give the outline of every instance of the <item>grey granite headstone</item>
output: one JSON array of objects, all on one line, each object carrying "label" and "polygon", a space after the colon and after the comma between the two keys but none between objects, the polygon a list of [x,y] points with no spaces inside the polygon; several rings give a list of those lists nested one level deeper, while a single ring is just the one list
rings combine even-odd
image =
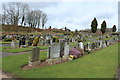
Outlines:
[{"label": "grey granite headstone", "polygon": [[92,51],[92,44],[90,42],[89,47]]},{"label": "grey granite headstone", "polygon": [[39,56],[40,48],[36,47],[35,46],[32,50],[31,62],[39,61]]},{"label": "grey granite headstone", "polygon": [[56,43],[51,45],[50,55],[50,59],[55,58],[59,58],[60,56],[60,44]]},{"label": "grey granite headstone", "polygon": [[65,42],[61,41],[60,44],[60,56],[61,58],[64,53],[64,50]]},{"label": "grey granite headstone", "polygon": [[104,41],[102,46],[103,48],[107,47],[105,41]]},{"label": "grey granite headstone", "polygon": [[68,56],[69,54],[69,44],[65,43],[64,52],[64,56]]}]

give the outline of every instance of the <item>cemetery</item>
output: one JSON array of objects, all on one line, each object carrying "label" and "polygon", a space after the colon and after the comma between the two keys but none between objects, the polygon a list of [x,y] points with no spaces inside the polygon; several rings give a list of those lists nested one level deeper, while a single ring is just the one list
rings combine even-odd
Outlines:
[{"label": "cemetery", "polygon": [[[73,30],[66,27],[63,29],[54,28],[50,25],[48,29],[44,28],[47,20],[47,14],[41,11],[32,11],[28,13],[26,13],[27,16],[25,21],[24,19],[25,15],[21,14],[22,15],[21,20],[22,20],[21,25],[18,25],[19,21],[13,20],[13,22],[7,22],[7,19],[0,24],[2,29],[2,33],[0,36],[0,51],[2,55],[0,56],[2,59],[2,66],[0,66],[3,74],[4,72],[7,76],[8,75],[10,74],[11,78],[116,78],[117,72],[120,64],[118,60],[119,56],[118,55],[119,51],[120,39],[120,34],[117,30],[119,29],[114,24],[112,28],[107,27],[108,22],[104,20],[100,26],[101,26],[101,28],[97,28],[99,21],[98,22],[96,17],[90,23],[90,29],[80,30],[77,29],[73,31]],[[35,20],[32,21],[34,22],[29,22],[33,19],[34,16]],[[44,21],[41,23],[37,22],[40,20]],[[4,17],[5,14],[0,14]],[[41,30],[40,25],[42,25],[42,29]],[[23,4],[18,2],[20,4],[24,6]],[[14,3],[10,3],[14,5],[16,4]],[[40,13],[41,15],[41,19],[39,19],[40,17]],[[9,12],[9,8],[8,11],[6,12]],[[34,23],[36,21],[36,24]]]}]

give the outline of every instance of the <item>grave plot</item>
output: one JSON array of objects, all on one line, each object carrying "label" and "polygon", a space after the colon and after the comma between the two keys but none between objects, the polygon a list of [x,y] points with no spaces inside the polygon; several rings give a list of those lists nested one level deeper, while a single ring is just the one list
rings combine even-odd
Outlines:
[{"label": "grave plot", "polygon": [[38,67],[51,66],[49,65],[59,64],[70,60],[68,60],[69,56],[69,46],[66,42],[65,45],[60,45],[59,43],[55,43],[51,45],[48,50],[47,59],[46,60],[41,62],[39,59],[39,48],[35,47],[35,49],[34,47],[32,51],[32,55],[29,59],[29,61],[28,65],[24,66],[23,69],[28,69]]}]

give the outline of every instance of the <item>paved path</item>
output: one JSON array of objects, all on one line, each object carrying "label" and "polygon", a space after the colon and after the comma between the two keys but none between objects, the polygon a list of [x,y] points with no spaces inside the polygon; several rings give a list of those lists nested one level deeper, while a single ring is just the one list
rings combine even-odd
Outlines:
[{"label": "paved path", "polygon": [[[24,54],[31,53],[31,51],[27,51],[29,52],[26,52],[14,53],[2,52],[0,52],[0,57],[2,57],[14,55]],[[45,50],[39,50],[42,51],[47,51],[47,49]]]},{"label": "paved path", "polygon": [[[0,46],[11,46],[11,43],[7,43],[5,44],[0,44]],[[15,43],[15,46],[18,46],[18,43]]]},{"label": "paved path", "polygon": [[92,40],[89,42],[100,42],[102,40],[94,40],[100,38],[101,37],[97,37],[93,38],[90,38],[86,40]]},{"label": "paved path", "polygon": [[115,78],[117,78],[117,80],[120,80],[120,66],[119,66],[117,71],[116,72]]},{"label": "paved path", "polygon": [[13,78],[10,76],[6,73],[2,72],[2,70],[0,70],[0,79],[5,78]]}]

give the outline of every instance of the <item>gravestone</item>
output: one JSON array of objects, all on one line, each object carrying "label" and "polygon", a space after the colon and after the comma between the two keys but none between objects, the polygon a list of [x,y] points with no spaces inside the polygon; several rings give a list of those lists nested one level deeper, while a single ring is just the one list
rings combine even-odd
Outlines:
[{"label": "gravestone", "polygon": [[97,42],[96,47],[97,48],[99,48],[99,44],[101,43]]},{"label": "gravestone", "polygon": [[89,43],[89,47],[92,51],[92,43]]},{"label": "gravestone", "polygon": [[20,37],[19,39],[19,47],[21,47],[22,43],[22,39]]},{"label": "gravestone", "polygon": [[15,46],[15,44],[13,40],[11,43],[11,47],[14,48]]},{"label": "gravestone", "polygon": [[95,43],[92,43],[92,48],[94,51],[95,47]]},{"label": "gravestone", "polygon": [[51,45],[53,41],[51,40],[53,39],[50,39],[50,43]]},{"label": "gravestone", "polygon": [[70,49],[69,44],[65,43],[64,47],[65,45],[64,50],[64,57],[66,57],[66,59],[69,55],[69,47]]},{"label": "gravestone", "polygon": [[51,46],[50,48],[49,46],[47,56],[49,60],[50,58]]},{"label": "gravestone", "polygon": [[84,49],[84,46],[82,42],[81,41],[78,45],[78,49]]},{"label": "gravestone", "polygon": [[98,47],[102,48],[103,42],[104,41],[100,41],[100,46]]},{"label": "gravestone", "polygon": [[33,40],[32,38],[29,38],[28,42],[28,46],[32,46]]},{"label": "gravestone", "polygon": [[25,46],[25,37],[23,37],[21,42],[23,46],[24,44]]},{"label": "gravestone", "polygon": [[33,55],[29,56],[29,61],[28,65],[30,66],[34,66],[40,64],[41,61],[39,59],[39,55],[40,49],[38,47],[34,47],[32,50],[32,54]]},{"label": "gravestone", "polygon": [[34,62],[39,61],[39,56],[40,48],[36,47],[35,46],[32,50],[31,62]]},{"label": "gravestone", "polygon": [[62,41],[60,43],[60,57],[62,57],[64,55],[64,51],[65,43],[66,42]]},{"label": "gravestone", "polygon": [[104,41],[102,46],[103,48],[107,47],[105,41]]},{"label": "gravestone", "polygon": [[88,44],[85,44],[84,47],[84,51],[85,55],[87,53],[89,53],[88,46]]},{"label": "gravestone", "polygon": [[108,40],[107,42],[107,46],[109,46],[110,45],[110,41]]},{"label": "gravestone", "polygon": [[105,40],[106,46],[109,46],[109,40]]},{"label": "gravestone", "polygon": [[55,43],[51,45],[50,52],[50,56],[49,54],[50,58],[50,59],[55,58],[59,58],[60,56],[60,44],[56,43]]},{"label": "gravestone", "polygon": [[73,44],[75,41],[75,39],[73,37],[72,40]]}]

